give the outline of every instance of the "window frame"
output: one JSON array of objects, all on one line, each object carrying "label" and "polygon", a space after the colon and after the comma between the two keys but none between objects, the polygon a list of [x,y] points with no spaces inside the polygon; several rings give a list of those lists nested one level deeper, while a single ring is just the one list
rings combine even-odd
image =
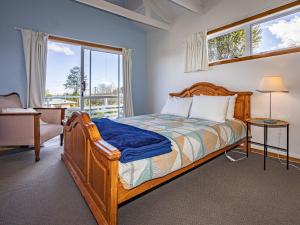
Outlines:
[{"label": "window frame", "polygon": [[[123,49],[119,47],[117,47],[90,42],[64,37],[52,35],[49,35],[48,40],[49,41],[53,42],[69,44],[77,46],[80,46],[81,50],[80,51],[80,58],[81,78],[81,80],[84,73],[83,61],[84,55],[84,50],[96,51],[114,54],[118,55],[118,107],[118,117],[116,118],[120,118],[124,117],[124,114],[121,114],[120,107],[120,89],[119,91],[120,85],[120,76],[121,76],[120,72],[121,68],[120,65],[122,58],[122,53]],[[100,99],[89,94],[89,97],[85,97],[80,89],[79,106],[80,110],[82,110],[82,105],[85,99],[89,99],[90,101],[93,99]],[[89,108],[88,112],[91,116]]]},{"label": "window frame", "polygon": [[217,33],[221,36],[235,31],[241,29],[245,29],[245,55],[237,58],[219,60],[217,61],[209,62],[209,66],[213,66],[231,63],[249,60],[262,58],[269,57],[286,54],[300,52],[300,47],[294,47],[281,49],[254,54],[253,55],[252,48],[252,37],[251,33],[252,29],[252,26],[279,18],[300,11],[300,0],[298,0],[281,6],[244,19],[221,27],[208,31],[207,34],[209,36],[218,37]]}]

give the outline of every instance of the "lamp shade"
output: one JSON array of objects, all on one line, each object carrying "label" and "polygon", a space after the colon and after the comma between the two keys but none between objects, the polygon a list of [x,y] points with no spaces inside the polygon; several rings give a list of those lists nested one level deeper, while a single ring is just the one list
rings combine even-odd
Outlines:
[{"label": "lamp shade", "polygon": [[264,77],[263,77],[257,90],[257,91],[262,92],[288,92],[288,89],[287,89],[281,76],[266,76]]}]

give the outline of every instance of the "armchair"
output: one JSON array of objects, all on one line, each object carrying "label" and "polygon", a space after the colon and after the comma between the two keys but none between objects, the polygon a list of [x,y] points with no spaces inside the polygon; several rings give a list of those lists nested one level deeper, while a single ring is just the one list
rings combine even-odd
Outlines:
[{"label": "armchair", "polygon": [[38,161],[40,160],[40,145],[48,140],[60,135],[60,145],[64,144],[63,143],[63,130],[62,121],[64,118],[65,112],[65,108],[40,108],[30,109],[24,110],[21,103],[19,95],[16,93],[10,93],[12,94],[4,95],[0,96],[0,146],[21,146],[25,145],[34,146],[35,154],[35,160]]}]

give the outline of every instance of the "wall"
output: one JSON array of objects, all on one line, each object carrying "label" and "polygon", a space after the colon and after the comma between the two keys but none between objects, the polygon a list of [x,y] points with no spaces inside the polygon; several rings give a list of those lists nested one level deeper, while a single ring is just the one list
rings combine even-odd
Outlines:
[{"label": "wall", "polygon": [[[287,1],[277,0],[267,0],[263,1],[259,0],[212,0],[207,2],[203,15],[198,15],[190,13],[182,16],[176,20],[170,32],[156,31],[151,31],[148,35],[148,84],[149,96],[148,100],[150,112],[159,112],[163,105],[167,97],[168,93],[179,91],[191,85],[196,82],[207,81],[224,86],[231,90],[249,90],[254,92],[252,100],[252,116],[268,116],[268,95],[255,92],[261,78],[265,75],[272,75],[277,74],[282,75],[290,91],[290,94],[274,94],[273,101],[273,113],[274,117],[285,119],[291,122],[291,133],[290,137],[291,147],[291,154],[300,158],[300,140],[299,136],[300,128],[300,122],[299,118],[300,112],[300,53],[291,54],[230,64],[215,66],[208,71],[185,74],[183,72],[184,47],[183,42],[184,38],[195,32],[199,31],[206,28],[209,29],[216,28],[258,13],[287,3]],[[285,130],[281,129],[279,130],[272,130],[270,134],[270,144],[284,146],[286,142]],[[253,128],[253,135],[256,140],[262,141],[262,135],[261,130]]]},{"label": "wall", "polygon": [[[110,45],[130,48],[134,49],[133,56],[133,72],[132,77],[134,107],[136,114],[142,114],[147,112],[146,97],[147,92],[146,79],[146,33],[131,22],[126,19],[80,4],[70,0],[28,0],[24,1],[12,0],[0,0],[0,7],[0,94],[8,93],[15,91],[21,94],[22,100],[25,103],[26,85],[26,78],[22,44],[20,32],[13,29],[15,26],[42,31],[55,35]],[[115,0],[112,2],[121,4],[122,0]]]}]

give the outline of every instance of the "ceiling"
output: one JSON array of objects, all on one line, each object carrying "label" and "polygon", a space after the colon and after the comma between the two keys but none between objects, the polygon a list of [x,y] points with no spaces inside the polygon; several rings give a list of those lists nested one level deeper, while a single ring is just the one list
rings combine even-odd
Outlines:
[{"label": "ceiling", "polygon": [[[203,9],[203,4],[204,0],[127,0],[124,5],[124,7],[128,8],[128,9],[142,13],[144,13],[145,5],[143,2],[148,2],[149,4],[153,6],[151,11],[153,15],[151,16],[165,17],[169,20],[172,20],[170,21],[166,21],[166,19],[162,18],[161,19],[166,22],[170,22],[175,18],[183,14],[188,13],[201,13],[202,7]],[[190,6],[197,8],[198,12],[192,11],[192,10],[185,7],[185,5]]]},{"label": "ceiling", "polygon": [[204,10],[204,6],[208,0],[75,0],[75,1],[97,8],[129,19],[133,21],[144,25],[145,26],[149,26],[164,30],[169,30],[175,18],[184,14],[202,14]]}]

